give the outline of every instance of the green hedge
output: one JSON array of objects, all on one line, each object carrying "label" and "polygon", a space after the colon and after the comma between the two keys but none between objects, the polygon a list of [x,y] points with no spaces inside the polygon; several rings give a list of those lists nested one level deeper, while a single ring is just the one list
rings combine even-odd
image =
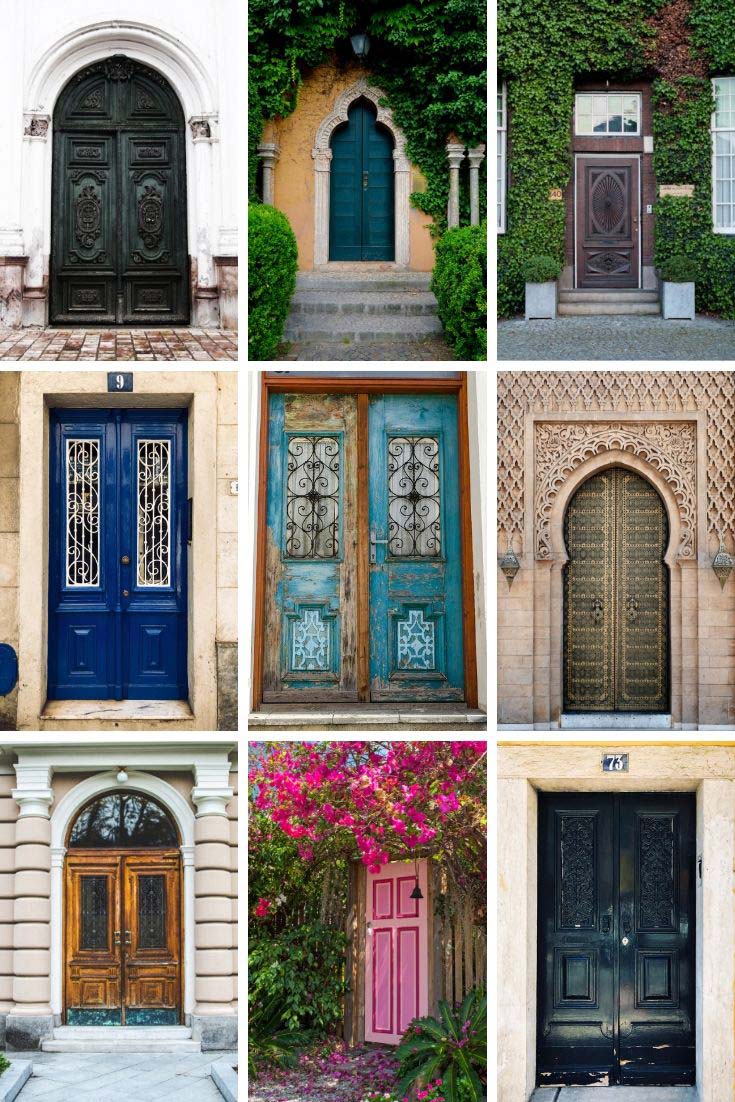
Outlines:
[{"label": "green hedge", "polygon": [[272,360],[282,338],[284,326],[295,285],[297,266],[297,246],[295,236],[285,215],[274,208],[263,204],[250,204],[248,219],[249,360]]},{"label": "green hedge", "polygon": [[485,360],[487,352],[487,303],[486,280],[487,258],[487,225],[483,223],[478,226],[469,226],[447,230],[436,245],[436,261],[432,277],[431,288],[437,298],[439,315],[447,341],[459,359]]}]

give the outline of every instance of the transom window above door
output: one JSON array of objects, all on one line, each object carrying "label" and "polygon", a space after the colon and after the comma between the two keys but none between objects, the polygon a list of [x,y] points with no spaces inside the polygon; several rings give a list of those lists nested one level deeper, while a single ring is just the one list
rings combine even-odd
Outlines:
[{"label": "transom window above door", "polygon": [[632,136],[639,136],[641,132],[641,93],[619,93],[596,92],[594,93],[578,93],[575,97],[575,131],[576,135],[603,136],[611,135]]}]

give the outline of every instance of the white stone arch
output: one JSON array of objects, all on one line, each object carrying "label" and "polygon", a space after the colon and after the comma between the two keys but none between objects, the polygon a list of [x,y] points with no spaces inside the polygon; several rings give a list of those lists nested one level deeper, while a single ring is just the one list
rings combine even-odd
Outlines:
[{"label": "white stone arch", "polygon": [[50,816],[51,832],[51,871],[50,902],[51,920],[50,1003],[53,1014],[58,1017],[63,1013],[64,919],[64,860],[66,853],[66,837],[70,825],[85,805],[96,796],[119,791],[136,791],[152,797],[170,813],[176,823],[181,841],[183,872],[182,886],[184,911],[183,948],[183,1010],[186,1017],[190,1016],[194,1008],[195,968],[194,824],[195,812],[182,794],[162,778],[145,772],[133,770],[128,771],[128,780],[122,784],[117,781],[117,769],[86,778],[67,792],[56,804]]},{"label": "white stone arch", "polygon": [[400,267],[408,267],[410,260],[409,206],[410,186],[410,163],[405,152],[405,137],[395,122],[389,109],[380,105],[385,95],[380,89],[362,78],[346,89],[336,98],[333,108],[317,127],[312,155],[314,161],[315,227],[314,262],[315,267],[327,264],[329,256],[329,228],[330,182],[332,152],[330,145],[332,134],[338,126],[348,121],[349,107],[360,98],[365,98],[376,107],[377,121],[388,129],[394,139],[394,204],[395,264]]},{"label": "white stone arch", "polygon": [[[214,181],[219,175],[219,150],[217,136],[219,107],[214,77],[206,68],[195,48],[173,33],[141,22],[110,19],[71,29],[44,49],[32,66],[24,91],[24,134],[21,175],[24,252],[27,256],[24,297],[27,301],[23,324],[46,324],[48,316],[48,293],[44,286],[49,266],[51,239],[51,206],[53,113],[56,100],[69,79],[86,66],[120,53],[151,67],[167,79],[180,100],[186,123],[186,156],[188,251],[196,265],[197,288],[208,289],[217,286],[213,258],[217,246],[216,228],[221,221]],[[213,324],[195,297],[192,320],[194,324]]]}]

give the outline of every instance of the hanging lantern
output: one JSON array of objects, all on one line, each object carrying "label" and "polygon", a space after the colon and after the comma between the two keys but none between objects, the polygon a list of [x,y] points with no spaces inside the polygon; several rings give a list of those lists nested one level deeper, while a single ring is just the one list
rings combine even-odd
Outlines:
[{"label": "hanging lantern", "polygon": [[720,535],[720,542],[719,549],[714,558],[712,566],[722,589],[735,565],[735,559],[725,549],[723,538]]},{"label": "hanging lantern", "polygon": [[370,40],[367,34],[360,33],[353,35],[350,39],[353,51],[356,57],[360,59],[365,58],[368,54],[370,46]]},{"label": "hanging lantern", "polygon": [[507,550],[505,554],[500,560],[499,564],[500,568],[507,580],[509,590],[516,575],[520,569],[520,564],[518,559],[513,550],[511,543],[509,542]]}]

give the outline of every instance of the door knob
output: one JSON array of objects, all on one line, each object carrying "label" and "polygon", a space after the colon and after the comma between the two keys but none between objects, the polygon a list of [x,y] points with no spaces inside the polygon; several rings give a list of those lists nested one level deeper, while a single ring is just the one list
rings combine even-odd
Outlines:
[{"label": "door knob", "polygon": [[125,566],[131,565],[130,564],[130,559],[129,555],[126,554],[121,557],[121,564]]},{"label": "door knob", "polygon": [[120,945],[121,943],[120,930],[115,930],[114,933],[114,944],[116,945]]},{"label": "door knob", "polygon": [[370,562],[374,564],[377,560],[376,554],[377,552],[377,545],[387,545],[390,541],[387,539],[377,539],[373,530],[370,535]]},{"label": "door knob", "polygon": [[122,596],[126,598],[129,596],[129,591],[126,589],[125,588],[122,592]]},{"label": "door knob", "polygon": [[125,933],[125,944],[127,945],[131,945],[131,934],[130,930],[126,930]]},{"label": "door knob", "polygon": [[624,947],[628,945],[629,943],[629,938],[625,935],[622,939],[621,943]]}]

